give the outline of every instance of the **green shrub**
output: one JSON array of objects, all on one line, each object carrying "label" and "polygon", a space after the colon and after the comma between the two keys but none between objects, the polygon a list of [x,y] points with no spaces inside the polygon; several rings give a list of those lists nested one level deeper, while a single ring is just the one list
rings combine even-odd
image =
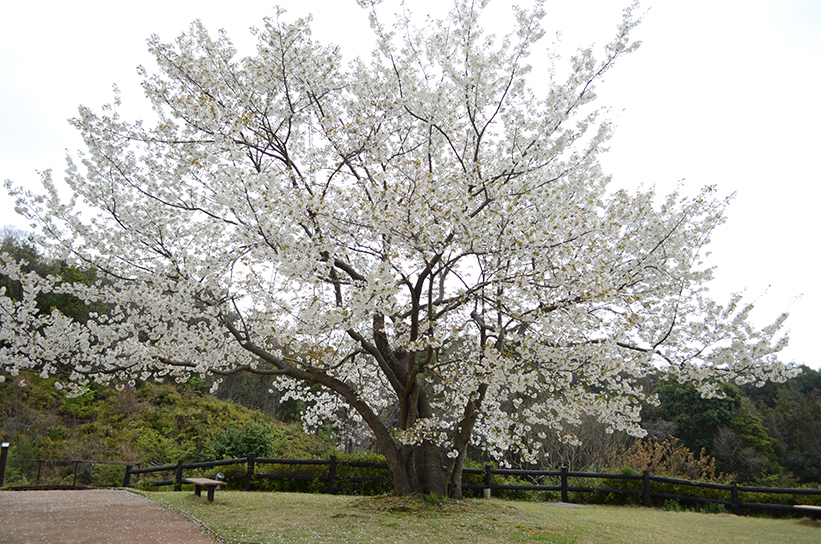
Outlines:
[{"label": "green shrub", "polygon": [[[350,495],[380,495],[392,492],[393,488],[388,468],[368,467],[354,467],[342,463],[338,463],[336,470],[337,479],[335,484],[337,494]],[[365,452],[359,452],[352,454],[341,454],[336,456],[338,462],[381,463],[386,463],[385,457],[381,454]],[[354,482],[350,478],[365,478],[369,481],[359,482]],[[384,479],[384,482],[376,481],[378,479]]]},{"label": "green shrub", "polygon": [[143,426],[137,427],[135,442],[141,451],[146,453],[149,460],[158,462],[163,464],[167,463],[169,464],[180,459],[190,458],[194,452],[189,449],[184,449],[179,446],[175,440],[166,436],[153,428]]},{"label": "green shrub", "polygon": [[[560,492],[539,490],[495,489],[491,492],[493,497],[502,499],[541,502],[549,501],[554,502],[560,500]],[[559,476],[542,477],[535,479],[527,479],[514,475],[492,474],[492,485],[544,485],[548,486],[559,485]],[[471,474],[463,474],[462,483],[483,485],[485,481],[485,473]],[[466,498],[483,498],[483,489],[464,489],[463,493]],[[478,469],[486,469],[482,463],[468,459],[465,464],[465,468]]]},{"label": "green shrub", "polygon": [[683,511],[682,505],[678,500],[670,499],[665,499],[663,505],[663,509],[666,511],[680,512]]},{"label": "green shrub", "polygon": [[269,428],[261,423],[250,422],[240,429],[233,426],[220,429],[215,432],[205,446],[201,455],[203,460],[235,459],[244,457],[252,453],[259,457],[268,457],[274,454],[274,448]]},{"label": "green shrub", "polygon": [[698,505],[696,509],[699,513],[710,514],[723,514],[728,513],[728,509],[724,505],[716,503],[703,503]]},{"label": "green shrub", "polygon": [[125,470],[125,466],[118,464],[95,464],[93,474],[92,485],[99,487],[117,487],[122,486]]},{"label": "green shrub", "polygon": [[[639,505],[643,502],[641,495],[636,493],[604,492],[598,493],[573,493],[573,501],[595,504],[620,505]],[[637,479],[630,480],[626,479],[584,478],[570,478],[569,486],[574,486],[620,490],[640,491],[642,487],[642,481]],[[635,475],[642,473],[630,467],[624,467],[609,473],[628,475]]]}]

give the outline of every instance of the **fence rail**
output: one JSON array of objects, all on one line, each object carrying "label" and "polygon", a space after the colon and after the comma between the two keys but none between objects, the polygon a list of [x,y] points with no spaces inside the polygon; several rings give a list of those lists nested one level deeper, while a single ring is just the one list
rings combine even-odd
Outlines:
[{"label": "fence rail", "polygon": [[[596,496],[608,495],[639,496],[643,505],[649,507],[666,500],[725,506],[738,516],[745,510],[761,510],[797,512],[793,505],[798,502],[821,504],[821,489],[775,488],[701,482],[651,475],[646,471],[641,474],[617,474],[570,471],[565,466],[558,470],[532,470],[496,469],[488,465],[484,468],[463,468],[463,489],[480,491],[487,497],[499,491],[541,491],[556,492],[563,502],[588,502]],[[59,460],[7,459],[0,454],[0,487],[3,486],[6,465],[16,467],[13,471],[26,485],[75,487],[79,485],[96,485],[92,467],[96,465],[107,467],[109,486],[119,484],[119,480],[111,484],[111,478],[121,478],[123,488],[133,486],[133,479],[164,472],[165,478],[140,483],[144,485],[173,486],[176,491],[181,491],[186,472],[233,465],[245,465],[243,472],[228,475],[227,479],[240,482],[243,489],[252,490],[256,481],[273,480],[313,481],[322,484],[325,492],[335,494],[341,485],[390,484],[385,463],[340,460],[333,456],[326,460],[260,458],[251,454],[241,458],[217,461],[186,463],[182,460],[175,464],[144,467],[123,463],[80,460]],[[341,467],[385,470],[386,477],[362,477],[338,472]],[[310,466],[323,469],[309,473],[286,473],[268,472],[275,465]],[[771,502],[755,502],[750,494],[766,494]],[[710,492],[688,494],[684,489],[705,490]],[[772,497],[783,494],[783,501]]]},{"label": "fence rail", "polygon": [[[774,488],[702,482],[651,475],[646,470],[641,474],[618,474],[569,471],[565,466],[558,470],[537,470],[496,469],[488,465],[484,469],[464,468],[462,489],[481,490],[487,498],[495,491],[511,490],[559,492],[562,502],[571,502],[571,494],[618,495],[640,496],[642,504],[647,507],[664,500],[720,505],[729,508],[738,516],[745,510],[796,511],[791,504],[774,504],[741,500],[744,494],[759,493],[775,495],[789,495],[786,502],[794,502],[797,496],[821,496],[821,489]],[[339,477],[336,468],[342,466],[387,469],[387,464],[338,460],[334,455],[328,460],[305,460],[260,458],[251,455],[242,458],[211,462],[170,465],[137,469],[127,468],[123,486],[131,486],[131,475],[174,471],[175,478],[149,482],[154,485],[174,485],[174,490],[180,490],[184,479],[184,471],[188,470],[246,463],[246,472],[231,476],[235,480],[244,480],[246,490],[253,490],[253,482],[259,479],[282,480],[311,480],[325,483],[327,493],[335,493],[337,485],[343,481],[354,483],[363,482],[389,482],[389,478],[371,478]],[[258,473],[259,465],[304,465],[327,466],[327,473],[317,474]],[[677,493],[663,489],[665,484],[669,486],[683,486],[688,488],[712,490],[724,494],[724,498]],[[636,482],[623,487],[584,485],[585,480]],[[493,476],[527,479],[529,483],[496,483]],[[470,481],[471,477],[481,476],[481,483]]]},{"label": "fence rail", "polygon": [[90,486],[102,487],[117,486],[122,479],[123,469],[128,466],[126,462],[118,462],[83,460],[8,459],[0,465],[0,486],[32,487],[74,488]]},{"label": "fence rail", "polygon": [[[313,460],[264,458],[250,454],[245,457],[227,460],[193,463],[185,463],[181,460],[175,465],[167,465],[155,467],[133,468],[127,465],[123,482],[123,487],[130,487],[132,483],[132,475],[141,475],[153,473],[174,473],[173,479],[167,479],[151,481],[147,485],[173,485],[175,491],[179,491],[185,478],[183,471],[240,464],[246,464],[246,471],[240,474],[228,475],[227,479],[244,480],[244,490],[253,490],[255,480],[263,479],[274,480],[317,481],[326,483],[326,493],[335,494],[338,483],[342,481],[358,484],[369,483],[390,483],[390,478],[367,478],[338,475],[337,468],[341,466],[383,469],[387,472],[388,466],[384,463],[371,463],[367,462],[338,460],[336,456],[332,456],[327,460]],[[303,474],[258,472],[258,465],[327,466],[327,474]]]}]

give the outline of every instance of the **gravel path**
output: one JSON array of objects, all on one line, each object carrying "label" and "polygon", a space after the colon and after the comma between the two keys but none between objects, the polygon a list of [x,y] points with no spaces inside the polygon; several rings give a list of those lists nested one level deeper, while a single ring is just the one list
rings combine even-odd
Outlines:
[{"label": "gravel path", "polygon": [[142,544],[215,544],[215,540],[211,539],[200,527],[184,517],[164,509],[157,504],[137,494],[121,490],[105,490],[50,491],[0,491],[0,541],[4,544],[77,544],[81,543]]}]

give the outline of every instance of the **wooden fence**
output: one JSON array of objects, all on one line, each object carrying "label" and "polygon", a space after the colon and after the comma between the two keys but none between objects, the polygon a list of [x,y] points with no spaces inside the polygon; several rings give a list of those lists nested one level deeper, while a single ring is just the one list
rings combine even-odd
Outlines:
[{"label": "wooden fence", "polygon": [[[647,507],[669,500],[684,502],[720,505],[741,516],[743,510],[763,510],[789,512],[798,512],[793,506],[798,496],[815,496],[815,500],[801,499],[801,503],[821,504],[821,489],[791,489],[708,483],[650,475],[647,471],[640,474],[618,474],[569,471],[565,466],[558,470],[537,471],[493,468],[489,465],[482,469],[464,468],[462,488],[466,490],[481,490],[487,498],[495,491],[510,490],[559,492],[562,502],[600,502],[608,495],[640,496],[642,504]],[[255,480],[265,479],[278,480],[307,480],[325,483],[325,492],[334,494],[341,482],[357,484],[390,482],[389,478],[361,478],[338,475],[338,466],[358,467],[387,470],[387,464],[381,463],[342,461],[333,456],[328,460],[304,460],[259,458],[251,455],[237,459],[196,463],[179,462],[175,465],[140,468],[126,467],[123,487],[132,486],[132,476],[162,472],[173,474],[173,478],[148,482],[149,485],[173,485],[175,490],[181,490],[185,471],[205,469],[229,465],[246,464],[245,473],[229,475],[229,479],[242,481],[244,490],[253,490]],[[259,471],[261,465],[303,465],[328,466],[321,473],[309,474],[268,473]],[[776,504],[743,500],[753,494],[782,495],[785,502]],[[527,483],[505,483],[506,479],[515,479]],[[691,489],[694,494],[681,494],[682,489]],[[606,485],[591,485],[601,481]]]},{"label": "wooden fence", "polygon": [[106,487],[119,485],[126,463],[118,462],[79,460],[11,459],[5,460],[0,458],[0,487],[6,486],[18,488],[30,487],[41,488],[46,487],[57,488]]},{"label": "wooden fence", "polygon": [[[243,488],[249,491],[254,488],[254,481],[261,479],[324,482],[326,492],[335,495],[339,481],[357,485],[372,483],[382,484],[391,482],[390,478],[356,477],[347,476],[341,477],[336,474],[339,466],[382,469],[388,471],[387,463],[379,463],[338,460],[336,456],[332,456],[327,460],[309,460],[262,458],[250,454],[246,457],[226,460],[194,463],[184,463],[181,459],[177,464],[142,468],[134,468],[130,465],[126,467],[123,486],[129,488],[132,484],[132,476],[155,473],[173,474],[173,478],[148,482],[148,485],[164,486],[173,485],[175,491],[179,491],[185,478],[184,471],[242,464],[246,464],[246,472],[239,474],[229,474],[227,480],[240,480],[244,482]],[[297,474],[289,473],[283,474],[258,472],[258,465],[264,465],[327,466],[327,474]]]},{"label": "wooden fence", "polygon": [[[650,475],[647,470],[640,474],[618,474],[569,471],[565,466],[557,471],[536,471],[505,469],[496,469],[488,466],[484,469],[463,469],[463,480],[465,474],[482,474],[485,481],[481,484],[463,483],[463,489],[489,489],[491,494],[493,490],[560,491],[562,502],[570,502],[570,493],[602,495],[640,495],[642,504],[647,507],[653,506],[654,500],[670,500],[706,504],[717,504],[731,509],[734,514],[741,515],[742,509],[782,511],[795,511],[792,504],[776,504],[742,501],[743,494],[759,493],[790,496],[785,498],[794,501],[794,497],[804,495],[821,497],[821,489],[795,489],[743,486],[736,484],[719,484],[686,480]],[[653,483],[674,486],[716,490],[728,495],[725,499],[695,495],[686,495],[653,488]],[[622,487],[614,487],[578,485],[578,480],[609,480],[635,482],[635,484]],[[493,484],[493,474],[531,480],[529,484]],[[538,483],[549,477],[559,478],[558,484],[546,485]],[[577,485],[571,485],[570,478],[577,479]]]}]

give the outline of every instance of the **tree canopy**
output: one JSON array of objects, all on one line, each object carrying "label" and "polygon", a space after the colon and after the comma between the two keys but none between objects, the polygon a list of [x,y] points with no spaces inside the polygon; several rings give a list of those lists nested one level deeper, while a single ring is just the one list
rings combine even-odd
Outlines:
[{"label": "tree canopy", "polygon": [[[159,72],[142,69],[144,90],[156,113],[156,122],[126,121],[118,115],[119,97],[98,113],[82,106],[73,122],[88,147],[79,163],[70,159],[65,177],[73,196],[65,203],[48,173],[43,176],[43,196],[12,188],[23,214],[39,222],[44,241],[57,255],[92,265],[109,280],[107,284],[73,285],[24,273],[6,256],[1,271],[24,285],[22,300],[2,299],[2,371],[8,374],[31,369],[48,376],[58,364],[71,366],[67,386],[158,376],[182,380],[193,374],[265,373],[289,396],[308,400],[307,425],[339,413],[367,424],[390,466],[396,492],[460,496],[460,473],[470,443],[501,459],[510,454],[531,462],[544,454],[539,437],[550,431],[571,442],[566,427],[592,415],[612,429],[640,435],[641,377],[657,369],[710,395],[724,382],[755,383],[782,379],[793,371],[777,361],[783,317],[759,331],[747,321],[751,307],[735,297],[723,306],[706,294],[711,272],[701,261],[712,230],[723,222],[726,203],[709,187],[693,195],[612,191],[598,161],[612,128],[600,108],[593,106],[595,86],[619,58],[637,49],[629,34],[639,20],[631,6],[599,59],[591,47],[577,51],[567,75],[554,73],[547,88],[529,86],[530,57],[542,44],[543,1],[526,10],[515,8],[516,28],[500,39],[485,33],[478,21],[486,1],[455,0],[449,18],[416,29],[407,14],[398,14],[392,27],[384,22],[375,2],[359,1],[369,12],[377,44],[371,57],[344,65],[337,47],[322,45],[310,35],[309,20],[288,21],[281,10],[257,31],[257,54],[240,58],[226,35],[211,36],[198,21],[172,43],[148,40]],[[36,313],[31,296],[48,290],[111,304],[111,311],[80,323],[58,313]]]}]

